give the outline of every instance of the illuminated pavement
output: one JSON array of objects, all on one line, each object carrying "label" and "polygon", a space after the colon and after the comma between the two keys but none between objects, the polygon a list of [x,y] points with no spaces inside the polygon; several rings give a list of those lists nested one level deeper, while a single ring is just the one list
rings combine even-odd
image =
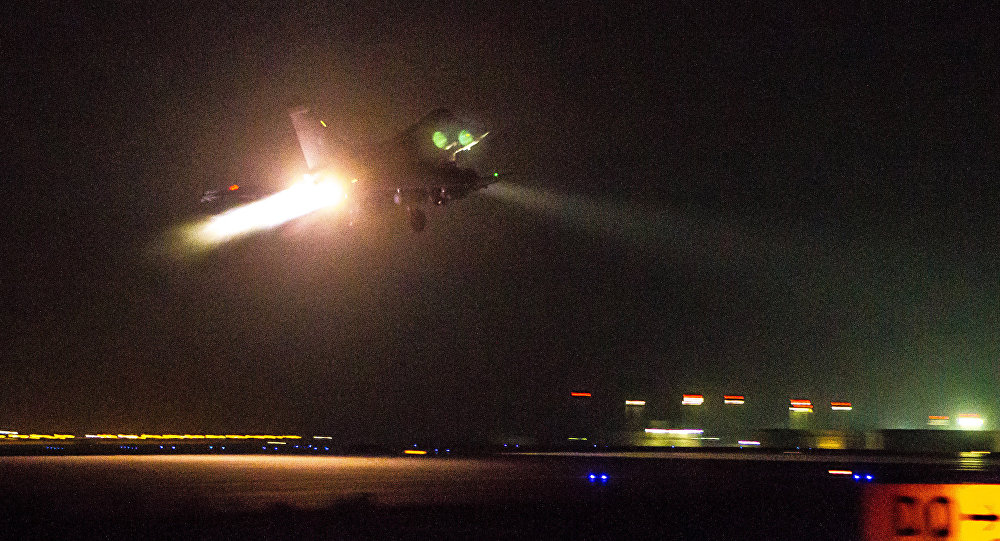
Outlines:
[{"label": "illuminated pavement", "polygon": [[[170,535],[225,538],[277,527],[270,537],[300,536],[328,538],[346,527],[361,537],[443,533],[460,539],[478,533],[518,537],[561,537],[579,524],[596,536],[652,533],[729,538],[747,533],[751,538],[846,539],[858,537],[863,491],[905,482],[998,482],[997,463],[988,457],[963,457],[918,463],[894,457],[827,457],[758,452],[754,460],[737,460],[730,456],[710,453],[686,452],[671,454],[564,454],[557,456],[497,456],[488,458],[237,456],[132,456],[0,457],[0,502],[8,512],[0,525],[12,532],[50,535],[71,530],[75,536],[129,537],[168,527]],[[100,523],[98,530],[78,529]]]}]

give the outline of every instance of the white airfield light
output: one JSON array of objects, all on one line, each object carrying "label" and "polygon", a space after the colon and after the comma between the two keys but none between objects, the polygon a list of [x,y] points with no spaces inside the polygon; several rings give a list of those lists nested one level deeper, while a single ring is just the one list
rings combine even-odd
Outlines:
[{"label": "white airfield light", "polygon": [[978,430],[983,428],[984,424],[984,419],[977,414],[964,414],[959,414],[957,423],[960,428],[966,430]]},{"label": "white airfield light", "polygon": [[212,217],[198,226],[194,233],[195,239],[202,244],[212,246],[240,235],[271,228],[321,209],[342,205],[347,198],[345,184],[329,174],[306,174],[301,181],[284,190],[262,199],[232,209]]},{"label": "white airfield light", "polygon": [[684,435],[692,435],[701,434],[705,431],[702,429],[676,429],[654,428],[647,428],[643,430],[648,434],[661,434]]}]

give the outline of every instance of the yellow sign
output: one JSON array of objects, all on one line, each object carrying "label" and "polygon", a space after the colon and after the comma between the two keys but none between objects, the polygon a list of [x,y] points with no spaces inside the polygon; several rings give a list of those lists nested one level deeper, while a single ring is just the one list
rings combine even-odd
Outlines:
[{"label": "yellow sign", "polygon": [[863,539],[875,541],[931,540],[994,541],[1000,538],[1000,485],[916,484],[887,484],[867,486],[862,498],[863,522]]}]

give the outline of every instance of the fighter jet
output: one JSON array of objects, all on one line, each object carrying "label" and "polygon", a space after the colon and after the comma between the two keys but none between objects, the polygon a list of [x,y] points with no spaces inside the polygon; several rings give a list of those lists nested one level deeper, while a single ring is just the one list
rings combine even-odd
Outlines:
[{"label": "fighter jet", "polygon": [[308,178],[322,179],[334,177],[348,181],[347,194],[353,214],[392,205],[406,208],[410,227],[417,232],[424,230],[428,221],[421,205],[443,205],[499,180],[499,174],[482,178],[474,169],[459,167],[456,161],[457,155],[474,147],[488,135],[487,131],[476,133],[471,123],[446,109],[434,110],[392,139],[376,145],[359,145],[337,138],[322,119],[318,118],[308,107],[298,107],[289,112],[309,170]]}]

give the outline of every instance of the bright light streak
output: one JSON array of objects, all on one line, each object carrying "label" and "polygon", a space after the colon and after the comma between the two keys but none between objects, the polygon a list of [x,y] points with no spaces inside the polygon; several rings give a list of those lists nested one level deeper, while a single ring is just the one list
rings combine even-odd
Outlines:
[{"label": "bright light streak", "polygon": [[827,472],[832,475],[852,475],[853,471],[849,470],[831,469]]},{"label": "bright light streak", "polygon": [[593,395],[589,392],[571,392],[571,397],[590,397]]},{"label": "bright light streak", "polygon": [[984,424],[984,420],[977,414],[960,414],[957,421],[959,427],[966,430],[977,430],[983,428]]},{"label": "bright light streak", "polygon": [[701,434],[705,431],[702,429],[675,429],[653,428],[646,428],[644,433],[653,434],[661,434],[684,435],[690,435]]},{"label": "bright light streak", "polygon": [[286,442],[276,441],[268,441],[265,443],[269,444],[278,445],[284,445],[288,444]]},{"label": "bright light streak", "polygon": [[738,444],[740,445],[747,446],[758,446],[762,443],[756,440],[738,440]]},{"label": "bright light streak", "polygon": [[852,411],[852,404],[849,402],[831,402],[831,409],[834,411]]},{"label": "bright light streak", "polygon": [[5,435],[9,438],[14,439],[49,440],[57,440],[74,439],[76,435],[62,434],[15,434],[17,433]]},{"label": "bright light streak", "polygon": [[625,403],[626,406],[645,406],[646,402],[643,400],[626,400]]},{"label": "bright light streak", "polygon": [[682,400],[682,405],[699,405],[703,404],[704,400],[703,395],[688,394],[684,394]]},{"label": "bright light streak", "polygon": [[426,455],[427,451],[423,450],[407,449],[408,450],[404,450],[404,454],[413,455]]},{"label": "bright light streak", "polygon": [[790,404],[789,411],[796,412],[813,413],[813,407],[811,401],[806,399],[790,399]]},{"label": "bright light streak", "polygon": [[313,436],[313,439],[325,439],[329,440],[333,438],[330,436]]},{"label": "bright light streak", "polygon": [[325,174],[321,176],[313,175],[306,175],[303,180],[286,189],[263,199],[234,208],[212,217],[197,227],[193,233],[193,240],[201,245],[214,246],[232,238],[255,231],[269,229],[318,210],[343,204],[348,196],[343,183],[331,176]]},{"label": "bright light streak", "polygon": [[724,395],[724,404],[737,405],[741,405],[745,403],[745,397],[742,395]]}]

